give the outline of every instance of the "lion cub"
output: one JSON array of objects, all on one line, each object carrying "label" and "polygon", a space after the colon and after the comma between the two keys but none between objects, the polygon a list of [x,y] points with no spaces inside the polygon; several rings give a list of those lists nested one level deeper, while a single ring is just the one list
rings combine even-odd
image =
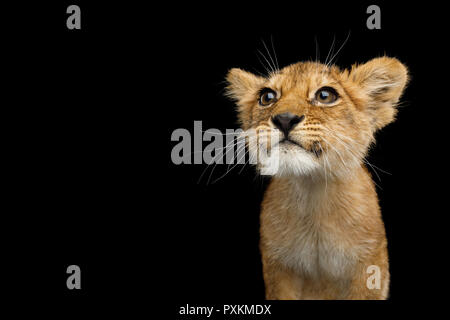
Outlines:
[{"label": "lion cub", "polygon": [[[228,95],[236,101],[242,128],[249,132],[252,128],[257,138],[248,144],[250,153],[267,142],[270,136],[272,149],[276,144],[279,152],[267,155],[258,160],[269,166],[276,162],[276,168],[262,204],[260,245],[267,299],[387,299],[389,286],[389,274],[386,236],[374,184],[364,164],[364,158],[374,140],[374,133],[394,120],[397,111],[396,106],[408,80],[407,68],[395,58],[380,57],[361,65],[355,65],[349,70],[341,70],[337,67],[313,62],[296,63],[263,78],[239,69],[232,69],[227,76],[228,86]],[[373,270],[379,271],[379,281],[372,285],[367,284]]]}]

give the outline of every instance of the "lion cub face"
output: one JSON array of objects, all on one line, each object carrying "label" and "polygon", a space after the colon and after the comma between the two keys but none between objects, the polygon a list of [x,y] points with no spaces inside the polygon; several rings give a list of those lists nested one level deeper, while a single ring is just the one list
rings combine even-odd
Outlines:
[{"label": "lion cub face", "polygon": [[248,146],[251,155],[257,153],[258,148],[264,147],[278,152],[269,152],[259,156],[258,162],[270,166],[276,163],[277,169],[273,174],[278,176],[323,174],[327,176],[344,176],[350,173],[355,166],[360,165],[366,155],[369,145],[374,141],[374,132],[393,121],[396,114],[396,105],[406,84],[408,76],[406,67],[396,59],[385,57],[374,59],[362,65],[355,65],[349,70],[341,70],[337,67],[311,62],[293,64],[264,78],[239,69],[233,69],[227,74],[228,88],[228,95],[234,99],[238,107],[239,119],[244,130],[249,134]]}]

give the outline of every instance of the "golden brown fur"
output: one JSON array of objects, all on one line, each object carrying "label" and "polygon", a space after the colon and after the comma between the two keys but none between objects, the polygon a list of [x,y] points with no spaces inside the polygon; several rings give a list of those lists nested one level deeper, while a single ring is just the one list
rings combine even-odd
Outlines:
[{"label": "golden brown fur", "polygon": [[[370,144],[374,142],[374,133],[394,120],[396,113],[396,105],[407,82],[407,68],[396,59],[381,57],[347,70],[312,62],[300,63],[289,66],[266,77],[259,77],[239,69],[232,69],[227,76],[229,94],[237,103],[240,121],[244,130],[256,129],[256,138],[249,145],[249,149],[255,149],[266,143],[268,138],[275,136],[275,145],[280,147],[278,171],[274,173],[263,202],[261,216],[261,249],[267,299],[386,299],[388,294],[389,280],[387,245],[384,227],[373,182],[364,165],[364,160]],[[286,112],[305,117],[288,135],[295,144],[283,142],[281,132],[274,124],[273,117]],[[329,105],[322,104],[314,97],[318,90],[324,87],[332,87],[338,94],[338,101]],[[372,265],[378,266],[381,271],[381,289],[369,289],[366,283],[369,276],[366,269]],[[262,88],[269,88],[278,94],[276,101],[267,106],[262,106],[257,102]],[[271,165],[273,158],[266,157],[265,162]]]}]

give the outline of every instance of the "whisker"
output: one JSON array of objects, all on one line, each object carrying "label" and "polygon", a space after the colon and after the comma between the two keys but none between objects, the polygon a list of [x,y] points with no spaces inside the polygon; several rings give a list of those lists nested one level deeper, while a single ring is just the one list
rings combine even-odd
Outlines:
[{"label": "whisker", "polygon": [[327,65],[328,66],[330,66],[334,59],[335,58],[336,58],[339,53],[343,47],[344,47],[348,40],[350,36],[351,31],[349,30],[348,34],[346,38],[343,43],[338,50],[331,58]]},{"label": "whisker", "polygon": [[[318,63],[319,63],[320,59],[320,54],[319,47],[318,43],[317,36],[314,37],[315,41],[315,43],[316,51],[315,49],[316,55],[315,62]],[[317,66],[316,67],[317,69]]]},{"label": "whisker", "polygon": [[[213,173],[218,163],[216,162],[213,168],[210,173],[209,177],[207,181],[207,185],[208,185],[211,179]],[[236,156],[237,158],[239,154],[242,150],[245,150],[245,148],[243,149],[238,151],[238,155],[237,153]],[[228,150],[227,151],[224,156],[225,156],[226,159],[226,156],[230,149]],[[232,149],[233,151],[234,153],[234,144]],[[230,165],[231,164],[228,164],[228,169]],[[237,164],[239,161],[238,159]]]},{"label": "whisker", "polygon": [[351,171],[346,164],[346,163],[341,154],[330,142],[329,144],[329,141],[323,137],[321,137],[327,144],[330,147],[334,150],[340,159],[343,165],[344,169],[346,169],[347,172],[350,176],[351,172]]},{"label": "whisker", "polygon": [[[388,174],[392,174],[379,168],[370,163],[363,155],[359,155],[355,153],[354,149],[350,148],[352,147],[340,138],[343,138],[347,140],[351,140],[350,143],[362,145],[358,142],[354,140],[332,131],[325,127],[325,131],[326,129],[330,135],[334,136],[337,142],[341,143],[346,149],[348,151],[353,155],[353,157],[366,164],[370,167],[377,177],[377,178],[381,183],[381,179],[376,169],[374,168],[376,168]],[[374,180],[374,183],[381,189],[382,189],[381,185],[380,187]]]},{"label": "whisker", "polygon": [[271,44],[274,55],[275,60],[277,69],[278,71],[280,68],[278,62],[278,61],[276,53],[274,46],[274,43],[272,35],[271,36]]},{"label": "whisker", "polygon": [[[197,184],[199,184],[203,176],[207,170],[215,161],[218,156],[221,155],[223,156],[223,153],[217,153],[212,160],[212,163],[209,163],[205,169],[204,169],[197,182]],[[233,150],[234,150],[235,142],[234,138],[233,140],[228,143],[222,150],[225,148],[229,148],[231,144],[232,146],[233,144],[233,148],[230,148]],[[214,169],[217,164],[217,161],[214,166],[212,171],[214,171]],[[226,155],[230,149],[225,153],[225,157]],[[201,152],[203,152],[202,150]]]},{"label": "whisker", "polygon": [[275,74],[277,70],[276,65],[270,53],[270,52],[267,47],[264,41],[262,39],[262,42],[270,59],[272,63],[273,68],[272,68],[274,72]]},{"label": "whisker", "polygon": [[[265,70],[267,74],[267,75],[264,76],[270,76],[271,72],[272,71],[268,68],[266,66],[263,62],[259,57],[257,54],[257,57],[259,61]],[[262,55],[267,62],[268,62],[267,60],[260,50],[257,50],[258,53]]]},{"label": "whisker", "polygon": [[327,65],[327,62],[331,52],[331,55],[334,48],[335,42],[335,36],[333,36],[333,39],[332,44],[328,53],[325,60],[325,65]]},{"label": "whisker", "polygon": [[231,168],[232,169],[228,168],[227,170],[223,175],[213,181],[212,184],[216,183],[218,181],[224,177],[236,167],[242,159],[244,159],[246,155],[250,152],[249,148],[245,148],[245,149],[240,150],[237,156],[237,158],[240,152],[241,154],[242,150],[245,150],[244,154],[241,157],[241,158],[236,161],[236,165],[235,163]]}]

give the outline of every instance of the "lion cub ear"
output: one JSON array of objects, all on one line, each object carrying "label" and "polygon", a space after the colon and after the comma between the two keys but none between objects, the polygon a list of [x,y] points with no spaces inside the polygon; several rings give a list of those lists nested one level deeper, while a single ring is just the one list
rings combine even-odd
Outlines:
[{"label": "lion cub ear", "polygon": [[353,66],[350,75],[350,79],[355,83],[368,99],[366,109],[369,113],[372,119],[375,129],[379,129],[393,121],[397,112],[396,107],[397,103],[403,92],[408,80],[408,72],[406,67],[398,60],[394,58],[384,57],[372,59],[363,65]]},{"label": "lion cub ear", "polygon": [[230,97],[237,102],[238,106],[242,106],[251,99],[253,102],[254,96],[264,82],[264,78],[255,75],[249,72],[242,70],[238,68],[233,68],[227,74],[226,78],[228,85],[226,94]]}]

